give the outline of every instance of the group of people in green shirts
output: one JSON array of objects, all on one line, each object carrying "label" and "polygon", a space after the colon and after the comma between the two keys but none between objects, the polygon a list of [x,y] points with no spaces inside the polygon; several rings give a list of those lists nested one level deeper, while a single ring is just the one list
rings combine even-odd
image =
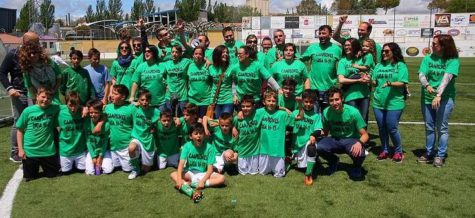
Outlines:
[{"label": "group of people in green shirts", "polygon": [[[364,22],[358,28],[359,38],[340,39],[339,32],[346,19],[343,15],[335,32],[327,24],[318,28],[319,42],[311,45],[301,55],[294,44],[285,42],[284,30],[274,30],[274,47],[269,37],[262,39],[263,51],[257,49],[258,38],[254,35],[247,36],[246,45],[234,39],[233,28],[225,27],[222,32],[225,42],[214,49],[208,48],[210,39],[205,35],[198,35],[200,44],[193,48],[185,41],[182,21],[178,23],[178,36],[173,40],[166,28],[157,30],[158,46],[149,45],[143,22],[138,21],[142,37],[120,41],[117,56],[109,70],[99,62],[100,54],[95,48],[89,52],[90,66],[81,68],[82,53],[73,49],[70,54],[72,66],[61,73],[55,64],[40,54],[28,53],[29,44],[23,46],[28,54],[23,62],[25,85],[36,104],[25,109],[16,123],[19,155],[23,160],[24,176],[27,180],[38,178],[38,167],[42,167],[46,176],[57,176],[60,170],[65,174],[75,168],[90,174],[111,173],[116,166],[129,173],[128,179],[133,179],[149,171],[156,161],[159,170],[170,166],[178,169],[170,175],[176,187],[197,202],[202,199],[202,188],[221,185],[225,183],[224,170],[236,170],[241,174],[271,174],[277,177],[284,177],[293,158],[297,168],[304,169],[305,185],[311,185],[315,177],[314,168],[319,156],[328,162],[328,175],[338,170],[338,153],[347,153],[354,162],[349,174],[352,179],[364,179],[362,165],[366,155],[364,147],[369,140],[367,127],[370,99],[377,123],[382,148],[377,160],[384,160],[390,157],[397,163],[403,162],[404,156],[398,124],[405,106],[409,73],[400,48],[396,43],[386,43],[382,47],[370,39],[371,24]],[[455,82],[459,69],[458,53],[451,35],[439,35],[434,37],[431,54],[424,58],[418,71],[423,92],[421,105],[426,125],[427,153],[418,158],[418,162],[430,162],[439,167],[445,163],[448,135],[448,120],[454,106]],[[55,148],[55,135],[59,138],[59,160]],[[59,99],[60,91],[66,97],[63,105]],[[435,151],[436,134],[439,143],[437,155]],[[306,68],[305,61],[311,61],[310,72]],[[395,148],[390,150],[389,138]],[[332,37],[341,44],[331,41]]]}]

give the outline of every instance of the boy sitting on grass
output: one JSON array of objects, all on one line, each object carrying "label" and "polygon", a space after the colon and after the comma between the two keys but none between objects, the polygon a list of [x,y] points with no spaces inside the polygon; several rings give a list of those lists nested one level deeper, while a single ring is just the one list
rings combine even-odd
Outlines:
[{"label": "boy sitting on grass", "polygon": [[17,137],[19,153],[18,154],[22,161],[25,181],[29,181],[39,177],[39,167],[41,167],[45,176],[49,178],[60,175],[60,163],[56,152],[53,133],[56,125],[56,122],[60,109],[59,105],[51,104],[53,96],[52,90],[41,87],[37,89],[36,104],[28,107],[23,111],[16,123],[17,130]]},{"label": "boy sitting on grass", "polygon": [[[219,120],[211,120],[206,116],[203,117],[203,124],[206,136],[211,136],[210,140],[216,149],[216,162],[214,166],[219,173],[223,173],[225,165],[231,164],[235,164],[237,161],[237,153],[233,149],[233,145],[234,141],[232,136],[233,120],[233,116],[229,113],[225,112],[220,115]],[[208,125],[209,125],[211,129],[211,134],[209,130]]]},{"label": "boy sitting on grass", "polygon": [[191,140],[184,145],[181,153],[177,171],[172,172],[170,175],[175,183],[175,187],[180,190],[188,196],[192,198],[195,203],[199,202],[203,196],[201,190],[208,187],[223,185],[225,181],[224,175],[213,172],[213,164],[216,162],[215,159],[216,154],[215,149],[212,145],[205,140],[204,128],[199,122],[190,127],[189,136]]}]

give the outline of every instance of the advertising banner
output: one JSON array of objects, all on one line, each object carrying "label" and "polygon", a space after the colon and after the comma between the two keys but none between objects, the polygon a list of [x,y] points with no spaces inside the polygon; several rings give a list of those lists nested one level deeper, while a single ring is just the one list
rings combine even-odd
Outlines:
[{"label": "advertising banner", "polygon": [[435,14],[435,20],[434,18],[435,26],[436,27],[450,27],[451,19],[451,14]]}]

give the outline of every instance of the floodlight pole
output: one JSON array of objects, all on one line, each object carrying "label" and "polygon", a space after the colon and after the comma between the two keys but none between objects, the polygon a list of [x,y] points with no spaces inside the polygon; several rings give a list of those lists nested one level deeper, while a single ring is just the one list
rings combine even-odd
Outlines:
[{"label": "floodlight pole", "polygon": [[393,42],[395,42],[395,35],[396,33],[395,28],[396,24],[395,26],[396,16],[396,6],[393,11],[393,35],[392,33],[393,37]]},{"label": "floodlight pole", "polygon": [[[431,30],[432,26],[432,12],[433,8],[431,4],[430,7],[430,16],[429,20],[430,18],[429,27],[429,31]],[[431,40],[432,37],[429,37],[428,45],[428,49],[430,50]]]}]

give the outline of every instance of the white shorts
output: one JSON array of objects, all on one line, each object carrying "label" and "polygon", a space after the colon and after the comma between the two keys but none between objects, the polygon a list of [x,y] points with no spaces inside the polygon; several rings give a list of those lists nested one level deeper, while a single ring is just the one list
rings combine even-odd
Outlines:
[{"label": "white shorts", "polygon": [[220,173],[223,170],[225,163],[223,155],[224,155],[224,151],[220,156],[215,156],[216,163],[212,165],[217,169]]},{"label": "white shorts", "polygon": [[72,170],[74,165],[78,170],[85,170],[85,159],[87,151],[78,155],[70,157],[66,157],[60,156],[60,160],[61,170],[63,172],[68,172]]},{"label": "white shorts", "polygon": [[307,166],[307,150],[308,142],[299,152],[294,155],[296,156],[294,156],[297,161],[297,168],[306,168]]},{"label": "white shorts", "polygon": [[[108,174],[113,172],[114,169],[111,158],[111,154],[110,151],[106,151],[108,152],[105,152],[102,162],[102,166],[101,167],[104,174]],[[94,171],[94,166],[92,160],[92,158],[89,152],[87,152],[86,159],[86,166],[85,173],[88,175],[94,175],[95,169]]]},{"label": "white shorts", "polygon": [[259,162],[258,155],[253,155],[255,156],[252,156],[244,158],[238,157],[238,172],[242,175],[250,174],[253,175],[257,174],[259,172],[258,170]]},{"label": "white shorts", "polygon": [[147,166],[152,166],[153,164],[153,160],[155,153],[155,151],[149,152],[146,151],[140,141],[136,139],[132,139],[131,142],[137,145],[136,148],[136,154],[139,153],[140,153],[141,159],[141,164]]},{"label": "white shorts", "polygon": [[113,167],[121,167],[123,171],[128,172],[132,171],[132,167],[129,161],[130,161],[130,157],[128,151],[128,147],[125,148],[120,150],[115,151],[111,151],[111,158]]},{"label": "white shorts", "polygon": [[[191,171],[187,171],[185,174],[185,175],[187,174],[189,175],[191,179],[191,183],[197,183],[204,177],[206,173],[204,172]],[[210,177],[210,179],[213,175],[217,173],[213,172]]]},{"label": "white shorts", "polygon": [[179,158],[180,154],[178,153],[167,157],[157,156],[158,164],[159,169],[164,169],[168,166],[170,166],[176,168],[178,167]]},{"label": "white shorts", "polygon": [[263,175],[266,175],[272,172],[274,175],[274,177],[281,177],[285,176],[285,163],[284,158],[280,157],[273,157],[266,155],[259,155],[259,173]]}]

